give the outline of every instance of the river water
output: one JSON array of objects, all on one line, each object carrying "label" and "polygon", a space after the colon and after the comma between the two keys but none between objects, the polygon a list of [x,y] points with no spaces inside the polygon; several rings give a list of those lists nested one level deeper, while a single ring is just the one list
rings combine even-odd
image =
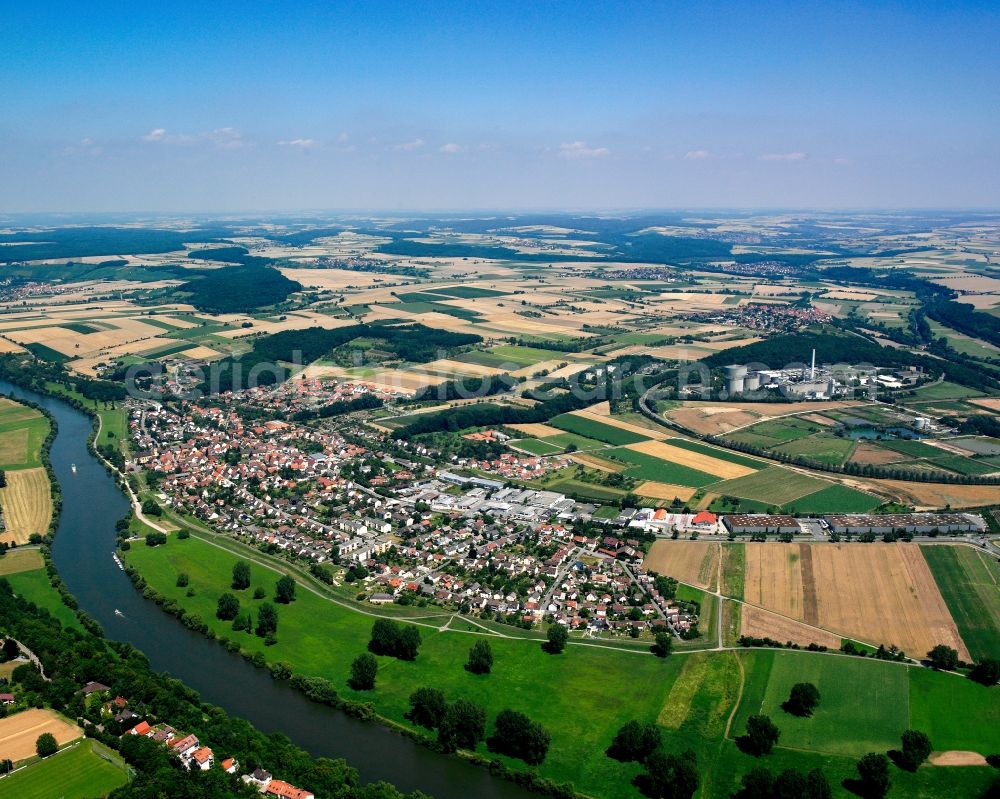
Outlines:
[{"label": "river water", "polygon": [[86,442],[92,430],[91,418],[62,401],[0,380],[0,394],[33,401],[51,412],[60,428],[51,448],[52,464],[63,495],[62,514],[51,554],[57,569],[82,609],[101,624],[109,638],[129,643],[145,653],[154,669],[168,672],[199,692],[205,701],[225,708],[229,714],[245,718],[266,733],[280,731],[314,756],[342,757],[358,770],[364,782],[387,780],[403,791],[421,790],[439,799],[525,799],[533,795],[511,783],[492,778],[484,769],[432,752],[378,724],[356,720],[336,710],[313,703],[223,647],[190,630],[139,593],[111,558],[116,542],[115,523],[129,511],[129,502],[101,463],[88,450]]}]

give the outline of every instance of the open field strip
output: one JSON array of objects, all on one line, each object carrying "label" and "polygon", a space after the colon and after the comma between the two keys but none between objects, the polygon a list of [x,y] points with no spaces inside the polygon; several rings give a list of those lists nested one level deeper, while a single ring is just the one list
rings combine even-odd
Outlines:
[{"label": "open field strip", "polygon": [[564,431],[558,428],[548,425],[539,423],[527,423],[525,424],[513,424],[508,426],[511,428],[525,434],[526,436],[536,438],[542,438],[563,433]]},{"label": "open field strip", "polygon": [[38,549],[15,549],[7,552],[0,560],[0,576],[5,576],[11,574],[43,568],[44,562]]},{"label": "open field strip", "polygon": [[662,460],[714,475],[723,479],[733,479],[755,473],[755,469],[698,452],[675,446],[668,443],[656,441],[646,441],[626,445],[627,449],[649,455]]},{"label": "open field strip", "polygon": [[53,510],[49,478],[43,466],[29,469],[10,471],[6,473],[7,486],[0,488],[0,505],[3,511],[5,529],[0,536],[0,540],[11,541],[20,544],[26,543],[32,533],[47,534]]},{"label": "open field strip", "polygon": [[634,492],[640,496],[654,499],[671,500],[677,498],[686,503],[696,492],[696,489],[690,487],[648,480],[635,487]]},{"label": "open field strip", "polygon": [[651,431],[639,429],[638,432],[610,424],[606,418],[581,416],[571,413],[567,413],[557,416],[549,421],[552,425],[566,431],[614,445],[626,445],[649,440]]},{"label": "open field strip", "polygon": [[[619,463],[598,457],[592,454],[576,452],[569,456],[572,461],[610,473],[618,473],[624,471],[626,467],[624,464]],[[693,489],[686,489],[691,490],[693,494]]]},{"label": "open field strip", "polygon": [[840,648],[842,641],[841,635],[815,628],[757,606],[743,603],[740,607],[740,615],[739,634],[759,638],[769,638],[782,643],[791,642],[804,646],[814,643],[836,650]]},{"label": "open field strip", "polygon": [[82,736],[83,732],[79,727],[54,711],[46,709],[31,708],[0,719],[0,752],[2,756],[16,762],[35,756],[35,743],[39,735],[47,732],[53,734],[60,747]]},{"label": "open field strip", "polygon": [[589,409],[570,412],[573,415],[585,419],[589,419],[604,425],[608,425],[623,430],[628,431],[644,438],[650,438],[656,440],[661,440],[668,437],[668,433],[664,429],[655,430],[619,419],[618,417],[607,415],[602,415],[590,412]]},{"label": "open field strip", "polygon": [[927,545],[920,548],[973,659],[977,660],[985,658],[1000,658],[1000,568],[993,557],[970,546]]},{"label": "open field strip", "polygon": [[[794,543],[782,546],[759,543],[748,543],[744,545],[745,561],[745,573],[743,591],[743,600],[752,605],[757,605],[795,619],[805,620],[804,599],[800,545]],[[813,596],[810,624],[816,625],[815,608],[815,597]]]},{"label": "open field strip", "polygon": [[92,799],[99,796],[103,797],[127,781],[125,764],[118,755],[96,741],[85,740],[37,763],[32,764],[0,780],[0,799]]},{"label": "open field strip", "polygon": [[721,495],[729,495],[776,505],[783,505],[827,487],[832,484],[827,481],[816,478],[806,474],[777,466],[773,466],[748,475],[716,484],[711,490]]},{"label": "open field strip", "polygon": [[720,553],[719,544],[705,541],[678,541],[656,540],[643,560],[643,568],[648,571],[655,571],[664,576],[675,578],[679,581],[707,589],[714,584]]}]

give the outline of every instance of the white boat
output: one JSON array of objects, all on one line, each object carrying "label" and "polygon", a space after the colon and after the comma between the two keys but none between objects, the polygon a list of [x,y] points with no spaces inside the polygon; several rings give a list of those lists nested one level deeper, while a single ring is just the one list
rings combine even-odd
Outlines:
[{"label": "white boat", "polygon": [[113,552],[112,556],[114,561],[120,570],[124,570],[124,566],[116,552]]},{"label": "white boat", "polygon": [[76,464],[74,463],[72,464],[71,465],[71,472],[75,474],[77,470]]},{"label": "white boat", "polygon": [[124,613],[123,613],[119,610],[117,608],[114,610],[114,614],[119,617],[124,617]]}]

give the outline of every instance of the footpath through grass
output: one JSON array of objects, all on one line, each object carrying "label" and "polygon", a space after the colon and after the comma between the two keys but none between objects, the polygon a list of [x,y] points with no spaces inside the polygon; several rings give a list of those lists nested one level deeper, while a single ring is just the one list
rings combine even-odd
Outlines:
[{"label": "footpath through grass", "polygon": [[97,742],[86,739],[77,745],[31,765],[5,778],[0,781],[0,799],[89,799],[105,796],[118,787],[125,784],[127,779],[124,765],[118,755]]}]

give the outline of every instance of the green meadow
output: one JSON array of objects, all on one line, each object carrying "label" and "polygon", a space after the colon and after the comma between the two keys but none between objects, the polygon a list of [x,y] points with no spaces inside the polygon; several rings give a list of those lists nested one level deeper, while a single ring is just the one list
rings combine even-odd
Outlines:
[{"label": "green meadow", "polygon": [[[344,697],[373,702],[378,713],[404,726],[409,694],[419,686],[440,687],[449,699],[467,698],[484,705],[491,720],[504,707],[519,710],[540,722],[552,733],[552,745],[539,773],[599,799],[634,799],[640,795],[630,782],[639,769],[607,758],[604,753],[617,729],[630,719],[660,723],[668,750],[695,749],[703,779],[702,797],[728,797],[743,773],[760,764],[771,768],[824,768],[840,797],[839,780],[851,776],[857,755],[898,746],[898,735],[910,725],[928,732],[936,749],[968,749],[986,753],[1000,750],[1000,719],[994,693],[967,680],[914,667],[829,654],[767,650],[679,652],[664,661],[640,650],[588,645],[577,639],[559,656],[546,655],[537,642],[493,623],[487,626],[501,634],[487,634],[495,655],[493,674],[476,676],[462,668],[478,629],[470,622],[431,606],[405,620],[420,625],[423,643],[413,663],[380,656],[376,688],[370,692],[353,692],[346,684],[352,659],[366,648],[374,613],[393,613],[366,605],[336,604],[311,592],[300,582],[295,603],[279,607],[278,643],[271,648],[249,633],[232,633],[230,623],[214,619],[217,597],[227,590],[236,556],[196,537],[153,548],[138,546],[124,554],[154,588],[203,618],[217,635],[230,637],[250,652],[263,652],[269,662],[286,661],[298,673],[329,678]],[[951,797],[947,786],[979,791],[992,775],[990,768],[923,768],[913,775],[893,772],[901,796]],[[748,715],[766,711],[783,732],[775,754],[759,760],[740,753],[732,740],[744,731]],[[779,709],[793,683],[805,679],[816,682],[824,698],[812,719],[793,718]],[[251,563],[252,587],[262,586],[271,594],[278,575],[260,564]],[[178,572],[187,572],[194,597],[175,585]],[[251,590],[237,592],[245,609],[258,607]]]},{"label": "green meadow", "polygon": [[973,659],[1000,658],[1000,567],[994,558],[971,547],[959,546],[925,545],[920,548]]}]

